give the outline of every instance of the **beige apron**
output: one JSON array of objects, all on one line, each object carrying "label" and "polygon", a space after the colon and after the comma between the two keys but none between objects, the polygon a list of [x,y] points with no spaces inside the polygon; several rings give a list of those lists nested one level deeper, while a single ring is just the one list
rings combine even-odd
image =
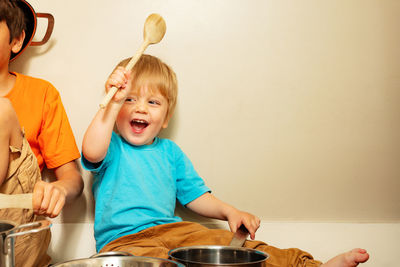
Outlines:
[{"label": "beige apron", "polygon": [[[10,151],[12,160],[9,164],[7,177],[0,189],[0,193],[7,194],[13,194],[32,193],[35,183],[41,179],[41,173],[35,156],[31,150],[29,143],[24,136],[21,150],[10,146]],[[45,230],[40,232],[16,237],[15,242],[15,263],[16,267],[37,267],[48,266],[51,259],[47,254],[47,250],[50,242],[51,235],[50,230]],[[16,209],[0,209],[0,220],[6,220],[11,221],[18,225],[35,221],[41,219],[34,215],[33,210],[21,209]]]}]

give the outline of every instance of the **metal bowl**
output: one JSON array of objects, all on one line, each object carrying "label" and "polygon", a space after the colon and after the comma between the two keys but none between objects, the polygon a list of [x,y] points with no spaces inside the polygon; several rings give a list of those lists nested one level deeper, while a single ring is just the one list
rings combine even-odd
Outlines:
[{"label": "metal bowl", "polygon": [[51,266],[55,267],[184,267],[184,265],[180,263],[170,260],[150,257],[128,256],[105,256],[107,257],[90,258],[73,260],[57,264]]},{"label": "metal bowl", "polygon": [[253,249],[241,247],[223,246],[191,246],[189,247],[183,247],[171,250],[168,253],[170,259],[184,264],[189,267],[218,266],[236,266],[241,267],[248,266],[257,267],[266,266],[265,262],[269,256],[266,253]]}]

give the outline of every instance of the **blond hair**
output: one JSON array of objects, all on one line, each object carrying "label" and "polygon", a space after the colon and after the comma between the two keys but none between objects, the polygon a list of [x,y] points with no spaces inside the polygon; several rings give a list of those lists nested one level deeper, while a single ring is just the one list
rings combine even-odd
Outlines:
[{"label": "blond hair", "polygon": [[[154,90],[159,92],[167,99],[168,103],[168,108],[167,117],[170,118],[173,114],[176,105],[178,89],[176,75],[172,68],[163,62],[158,58],[147,54],[143,54],[136,63],[132,70],[131,74],[132,78],[132,91],[136,92],[145,86],[150,90]],[[131,58],[126,58],[119,63],[117,67],[120,66],[126,66]]]}]

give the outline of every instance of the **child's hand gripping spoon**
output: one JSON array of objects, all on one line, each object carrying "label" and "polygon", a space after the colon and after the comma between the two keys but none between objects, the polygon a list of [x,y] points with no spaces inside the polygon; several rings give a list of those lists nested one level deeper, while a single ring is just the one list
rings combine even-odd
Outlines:
[{"label": "child's hand gripping spoon", "polygon": [[[141,56],[148,45],[153,44],[160,42],[165,34],[166,30],[166,25],[164,19],[160,15],[156,14],[152,14],[147,17],[144,26],[144,40],[141,46],[134,56],[131,59],[125,67],[126,70],[131,70]],[[104,98],[100,105],[101,108],[105,108],[116,92],[117,92],[118,88],[112,87]]]},{"label": "child's hand gripping spoon", "polygon": [[233,238],[230,243],[229,246],[240,247],[242,247],[244,243],[249,235],[249,233],[246,227],[242,224],[237,230],[233,237]]}]

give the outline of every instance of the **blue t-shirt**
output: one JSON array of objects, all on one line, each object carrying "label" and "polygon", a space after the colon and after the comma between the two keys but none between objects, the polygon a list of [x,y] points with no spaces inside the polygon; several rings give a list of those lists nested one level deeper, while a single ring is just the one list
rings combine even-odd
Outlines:
[{"label": "blue t-shirt", "polygon": [[182,219],[174,215],[176,199],[184,206],[210,190],[199,176],[188,158],[173,141],[156,137],[152,145],[134,146],[128,143],[121,137],[113,132],[109,148],[106,157],[101,163],[95,164],[90,163],[82,156],[82,166],[94,174],[94,180],[92,188],[95,200],[95,220],[94,231],[97,251],[110,242],[120,237],[138,232],[153,226],[181,221]]}]

